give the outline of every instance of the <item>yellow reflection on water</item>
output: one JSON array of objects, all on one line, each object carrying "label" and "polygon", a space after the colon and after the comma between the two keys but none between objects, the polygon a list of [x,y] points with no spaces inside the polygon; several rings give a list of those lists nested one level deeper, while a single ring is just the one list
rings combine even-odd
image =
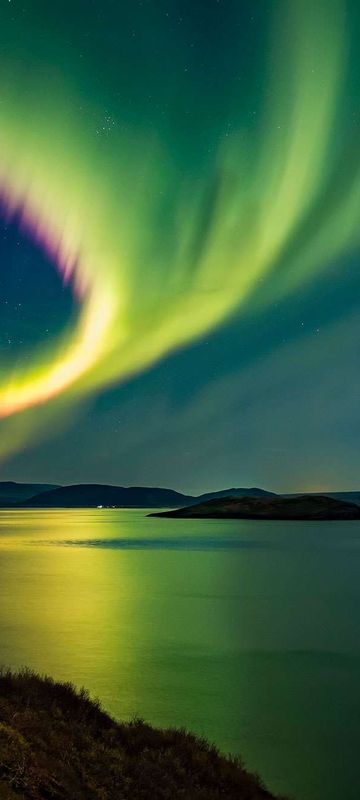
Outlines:
[{"label": "yellow reflection on water", "polygon": [[[128,646],[129,619],[132,615],[136,594],[133,577],[126,555],[112,566],[113,551],[98,548],[65,546],[64,539],[85,540],[104,536],[104,526],[108,528],[106,535],[112,537],[111,526],[106,525],[110,515],[105,512],[100,513],[78,510],[74,511],[37,511],[3,512],[0,516],[1,568],[0,596],[1,626],[7,633],[2,638],[1,661],[16,666],[26,664],[42,672],[46,671],[57,677],[85,685],[106,697],[109,690],[109,676],[115,648],[122,644],[123,656],[117,665],[117,674],[134,668],[134,649]],[[127,682],[129,705],[133,703],[131,683]],[[126,598],[126,603],[118,603],[120,597]]]},{"label": "yellow reflection on water", "polygon": [[[229,633],[226,611],[213,593],[218,580],[222,581],[223,565],[222,555],[204,551],[199,559],[184,549],[162,549],[157,537],[176,537],[179,528],[173,523],[173,532],[167,522],[147,519],[144,511],[93,510],[10,511],[0,513],[1,580],[0,585],[0,628],[6,631],[1,648],[0,662],[16,667],[26,664],[35,669],[88,687],[93,694],[99,695],[107,707],[122,717],[144,712],[162,670],[167,671],[166,658],[175,658],[179,651],[208,645],[218,640],[225,641]],[[159,724],[165,720],[172,701],[164,696],[157,708]],[[203,625],[207,607],[212,626]],[[191,530],[186,532],[189,542],[193,538]]]}]

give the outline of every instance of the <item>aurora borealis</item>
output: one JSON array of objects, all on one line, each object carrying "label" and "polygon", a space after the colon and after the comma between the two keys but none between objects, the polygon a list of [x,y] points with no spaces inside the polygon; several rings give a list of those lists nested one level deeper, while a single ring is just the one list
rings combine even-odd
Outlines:
[{"label": "aurora borealis", "polygon": [[[199,431],[212,396],[218,410],[232,385],[240,408],[234,413],[234,430],[242,416],[242,403],[257,371],[254,399],[244,400],[255,409],[264,388],[261,376],[273,371],[268,359],[279,359],[279,346],[283,347],[285,368],[281,379],[286,386],[295,358],[312,372],[312,334],[327,354],[327,341],[338,341],[332,326],[337,325],[347,352],[354,342],[357,258],[360,241],[359,60],[356,54],[357,3],[338,1],[53,3],[28,0],[1,4],[0,205],[5,234],[18,230],[16,259],[21,280],[33,300],[44,288],[27,270],[23,252],[32,247],[32,258],[45,261],[59,284],[46,305],[49,321],[46,335],[41,335],[41,317],[15,349],[8,326],[15,330],[23,311],[10,320],[4,309],[0,350],[0,456],[12,475],[17,462],[27,475],[33,468],[47,471],[54,434],[63,433],[75,413],[83,451],[100,450],[86,415],[95,413],[103,439],[113,443],[116,458],[126,457],[121,449],[131,430],[130,458],[135,481],[150,447],[153,454],[164,447],[156,440],[157,417],[171,417],[171,429],[186,439],[197,418]],[[174,376],[170,394],[177,396],[176,413],[147,396],[151,373]],[[202,356],[202,342],[209,341],[214,353],[222,345],[221,370]],[[273,332],[277,315],[285,322],[279,341]],[[155,438],[139,434],[145,416]],[[167,456],[155,476],[166,483]],[[324,322],[304,323],[309,308]],[[309,481],[327,480],[319,468]],[[0,251],[5,273],[9,250]],[[2,282],[3,300],[8,301],[8,283]],[[205,431],[196,448],[204,451]],[[196,455],[194,469],[204,469]],[[106,474],[114,475],[113,458]],[[112,401],[119,386],[119,401]]]}]

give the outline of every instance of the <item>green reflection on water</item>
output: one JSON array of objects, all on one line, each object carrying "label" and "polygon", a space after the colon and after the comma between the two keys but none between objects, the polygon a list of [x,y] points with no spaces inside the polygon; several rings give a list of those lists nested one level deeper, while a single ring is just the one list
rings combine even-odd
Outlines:
[{"label": "green reflection on water", "polygon": [[240,752],[250,768],[258,770],[272,789],[293,794],[299,800],[359,800],[360,782],[356,755],[360,742],[360,605],[359,601],[360,531],[359,523],[297,523],[159,520],[146,518],[143,510],[1,511],[0,523],[0,661],[15,667],[26,664],[42,672],[86,686],[113,714],[125,719],[136,713],[158,725],[183,725],[211,738],[225,751]]}]

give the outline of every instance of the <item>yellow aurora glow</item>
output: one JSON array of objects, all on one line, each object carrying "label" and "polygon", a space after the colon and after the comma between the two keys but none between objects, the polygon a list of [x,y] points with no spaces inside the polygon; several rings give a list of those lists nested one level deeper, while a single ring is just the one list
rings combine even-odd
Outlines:
[{"label": "yellow aurora glow", "polygon": [[[339,164],[334,132],[347,64],[341,2],[289,3],[294,37],[289,43],[278,24],[276,50],[282,56],[272,56],[267,106],[263,111],[261,135],[256,143],[234,136],[220,149],[214,166],[201,180],[179,174],[169,155],[157,142],[147,143],[144,136],[131,145],[124,135],[113,136],[105,154],[97,149],[69,87],[44,85],[44,79],[35,81],[33,91],[22,92],[14,77],[0,109],[0,178],[9,211],[22,207],[25,220],[39,241],[54,250],[60,270],[75,283],[81,302],[81,313],[74,329],[67,332],[24,371],[3,366],[0,389],[0,418],[24,412],[64,394],[73,400],[129,376],[214,327],[250,299],[268,274],[274,278],[261,302],[271,302],[274,296],[293,291],[299,283],[310,279],[359,240],[358,212],[360,197],[359,164],[355,165],[345,190],[335,199],[331,164]],[[0,445],[0,455],[22,445],[35,421],[20,426],[12,444],[5,436]],[[165,201],[168,197],[173,211],[171,223],[160,220]],[[170,247],[161,248],[161,225],[169,225]]]}]

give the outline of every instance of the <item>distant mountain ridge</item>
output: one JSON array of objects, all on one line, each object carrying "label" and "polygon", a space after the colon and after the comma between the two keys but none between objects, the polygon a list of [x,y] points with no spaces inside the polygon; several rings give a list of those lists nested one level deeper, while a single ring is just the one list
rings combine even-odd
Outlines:
[{"label": "distant mountain ridge", "polygon": [[[301,493],[302,495],[307,494],[309,497],[320,494],[325,497],[329,497],[334,499],[346,501],[355,503],[360,505],[360,491],[354,491],[341,491],[314,493],[315,492],[307,493]],[[295,493],[293,494],[285,494],[281,496],[285,497],[294,497],[299,496],[299,493]]]},{"label": "distant mountain ridge", "polygon": [[8,503],[15,503],[27,500],[40,493],[59,488],[59,484],[37,483],[22,483],[11,481],[0,481],[0,504],[2,505]]},{"label": "distant mountain ridge", "polygon": [[147,508],[174,507],[178,505],[185,505],[193,502],[193,498],[182,494],[170,489],[145,487],[125,487],[97,484],[76,484],[40,493],[21,504],[21,506],[42,508],[61,507],[67,508],[96,507],[143,507]]},{"label": "distant mountain ridge", "polygon": [[[99,506],[106,507],[133,508],[175,508],[185,507],[223,498],[235,497],[274,498],[279,497],[288,498],[320,496],[315,493],[309,493],[277,494],[258,487],[239,487],[204,493],[198,496],[185,494],[172,489],[160,487],[133,486],[127,487],[104,484],[77,484],[61,486],[52,484],[30,483],[19,483],[11,481],[0,482],[0,508],[94,508]],[[322,492],[321,496],[352,503],[360,505],[360,491],[342,491],[338,492]]]},{"label": "distant mountain ridge", "polygon": [[276,493],[267,491],[257,487],[253,487],[249,488],[232,488],[213,492],[209,492],[193,498],[199,502],[205,502],[213,499],[225,497],[277,497]]},{"label": "distant mountain ridge", "polygon": [[105,507],[142,508],[172,508],[183,507],[215,497],[238,496],[276,496],[273,494],[257,487],[247,488],[229,489],[198,496],[186,495],[171,489],[159,487],[126,487],[97,484],[77,484],[49,489],[17,501],[16,499],[9,503],[3,502],[0,495],[0,506],[5,506],[27,508],[92,508],[101,506]]}]

